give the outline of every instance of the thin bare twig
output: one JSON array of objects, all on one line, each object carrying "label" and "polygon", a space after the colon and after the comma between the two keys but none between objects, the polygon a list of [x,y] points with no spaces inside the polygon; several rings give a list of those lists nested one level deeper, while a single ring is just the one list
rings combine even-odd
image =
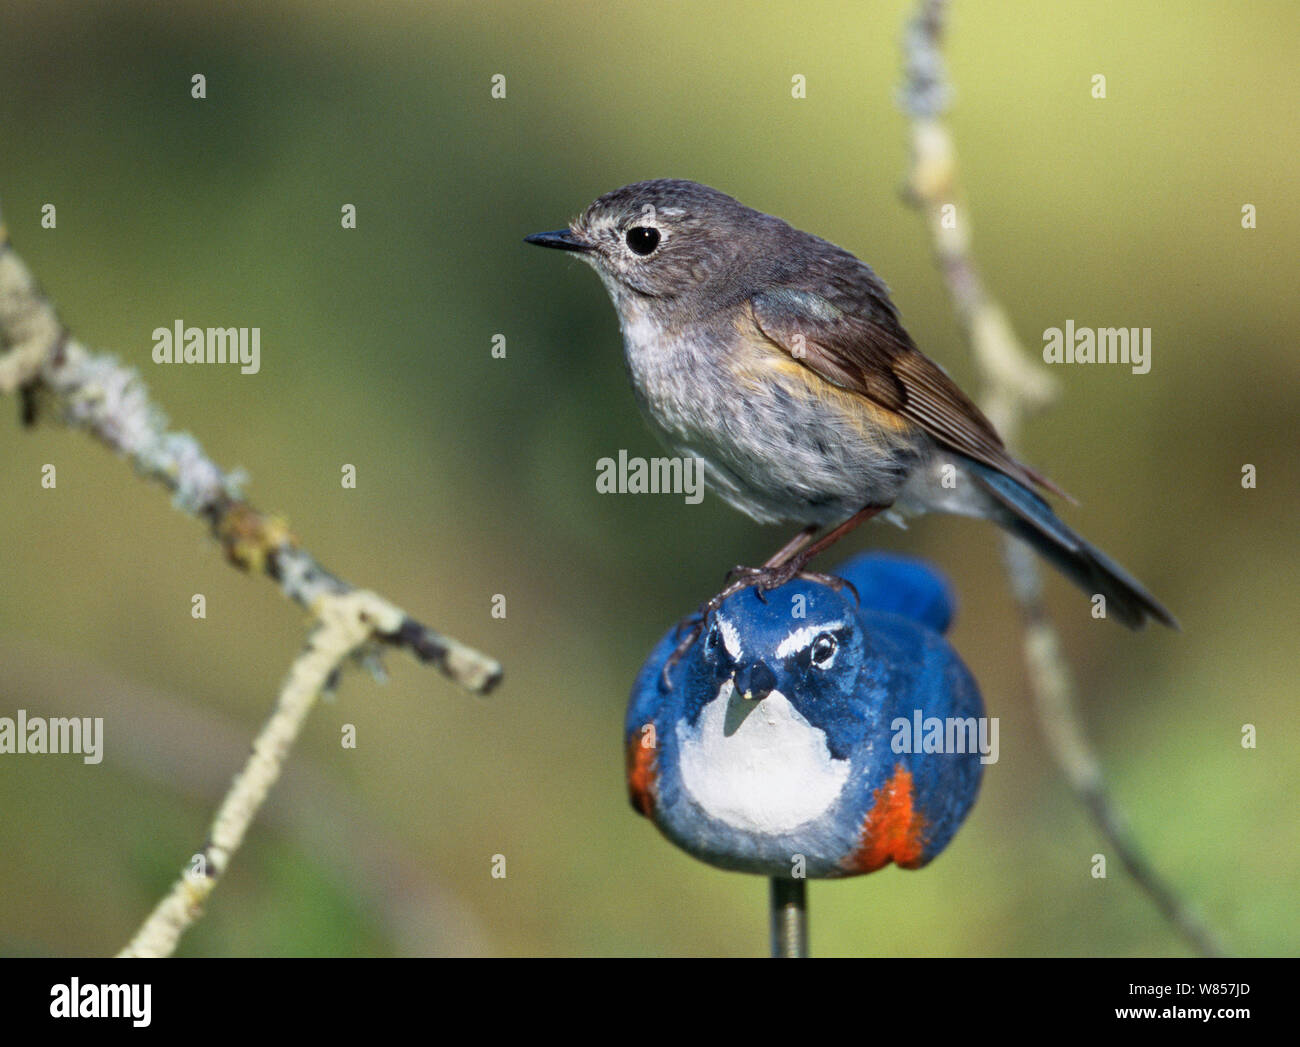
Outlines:
[{"label": "thin bare twig", "polygon": [[[919,0],[904,32],[904,81],[899,99],[911,122],[911,161],[905,196],[924,215],[937,260],[984,385],[983,408],[1009,444],[1014,442],[1023,418],[1052,404],[1059,392],[1056,382],[1024,352],[1004,311],[985,290],[970,251],[970,223],[956,177],[954,144],[943,118],[952,96],[940,47],[947,13],[947,0]],[[1162,914],[1200,953],[1211,956],[1224,954],[1216,936],[1148,862],[1107,790],[1100,762],[1082,727],[1071,670],[1041,597],[1041,577],[1036,559],[1024,544],[1009,536],[1004,547],[1010,585],[1025,620],[1024,652],[1036,714],[1055,759],[1101,833],[1119,855],[1121,862]]]}]

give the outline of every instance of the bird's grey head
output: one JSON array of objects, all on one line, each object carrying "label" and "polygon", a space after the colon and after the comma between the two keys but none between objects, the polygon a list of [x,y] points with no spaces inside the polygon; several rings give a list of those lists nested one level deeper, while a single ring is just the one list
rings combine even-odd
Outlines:
[{"label": "bird's grey head", "polygon": [[659,299],[664,305],[699,309],[701,293],[714,308],[742,292],[755,259],[765,256],[760,246],[770,237],[789,227],[779,220],[745,206],[718,190],[687,180],[661,179],[631,184],[599,197],[566,229],[527,237],[528,242],[575,252],[597,270],[618,307],[637,299]]}]

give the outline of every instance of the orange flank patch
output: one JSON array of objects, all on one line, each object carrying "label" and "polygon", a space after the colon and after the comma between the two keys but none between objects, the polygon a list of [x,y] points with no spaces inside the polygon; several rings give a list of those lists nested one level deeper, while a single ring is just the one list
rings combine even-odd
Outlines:
[{"label": "orange flank patch", "polygon": [[910,434],[916,429],[915,425],[901,414],[882,406],[865,396],[831,386],[820,391],[820,395],[855,421],[860,430],[870,434],[876,432]]},{"label": "orange flank patch", "polygon": [[626,770],[630,801],[634,809],[644,816],[651,817],[654,804],[653,787],[657,776],[656,765],[656,747],[644,745],[642,736],[638,733],[629,744],[626,751]]},{"label": "orange flank patch", "polygon": [[772,353],[759,360],[747,359],[733,366],[733,373],[740,383],[759,389],[772,380],[772,371],[779,375],[784,389],[790,394],[820,401],[824,410],[831,412],[841,420],[845,426],[854,430],[871,445],[890,446],[915,430],[916,426],[903,416],[878,404],[863,394],[842,388],[814,373],[809,367],[780,353]]},{"label": "orange flank patch", "polygon": [[753,388],[760,388],[771,379],[773,370],[780,375],[785,389],[792,394],[818,399],[871,442],[894,442],[899,436],[911,434],[917,427],[913,422],[861,392],[844,387],[818,373],[808,360],[792,357],[790,348],[774,340],[759,327],[750,311],[746,310],[738,315],[734,325],[740,334],[739,348],[731,361],[731,369],[737,380]]},{"label": "orange flank patch", "polygon": [[922,862],[924,819],[913,807],[913,785],[911,773],[900,764],[896,766],[893,776],[875,792],[873,806],[863,821],[858,849],[845,861],[846,870],[852,873],[867,873],[876,871],[891,861],[904,868],[918,868]]}]

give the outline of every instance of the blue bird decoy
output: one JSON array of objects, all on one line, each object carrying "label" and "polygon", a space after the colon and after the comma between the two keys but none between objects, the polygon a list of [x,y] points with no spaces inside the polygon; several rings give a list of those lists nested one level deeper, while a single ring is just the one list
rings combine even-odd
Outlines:
[{"label": "blue bird decoy", "polygon": [[677,643],[673,631],[664,636],[640,671],[632,693],[625,728],[628,786],[633,807],[683,850],[717,867],[771,876],[802,875],[829,879],[872,872],[891,862],[905,868],[921,868],[947,845],[977,798],[983,763],[996,759],[996,721],[987,721],[975,680],[944,637],[955,603],[944,577],[920,561],[877,553],[857,556],[837,571],[859,594],[797,578],[763,595],[747,588],[727,599],[663,680],[663,670]]}]

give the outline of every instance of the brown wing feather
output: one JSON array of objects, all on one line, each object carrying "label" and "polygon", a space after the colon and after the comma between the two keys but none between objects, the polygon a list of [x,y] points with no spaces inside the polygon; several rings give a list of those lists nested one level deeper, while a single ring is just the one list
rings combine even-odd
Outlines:
[{"label": "brown wing feather", "polygon": [[853,313],[848,313],[818,294],[785,288],[773,294],[757,294],[751,300],[755,321],[761,332],[791,356],[830,382],[863,396],[918,425],[945,446],[1007,474],[1028,486],[1037,485],[1068,498],[1050,479],[1011,457],[990,421],[939,366],[916,349],[887,300],[870,292]]}]

